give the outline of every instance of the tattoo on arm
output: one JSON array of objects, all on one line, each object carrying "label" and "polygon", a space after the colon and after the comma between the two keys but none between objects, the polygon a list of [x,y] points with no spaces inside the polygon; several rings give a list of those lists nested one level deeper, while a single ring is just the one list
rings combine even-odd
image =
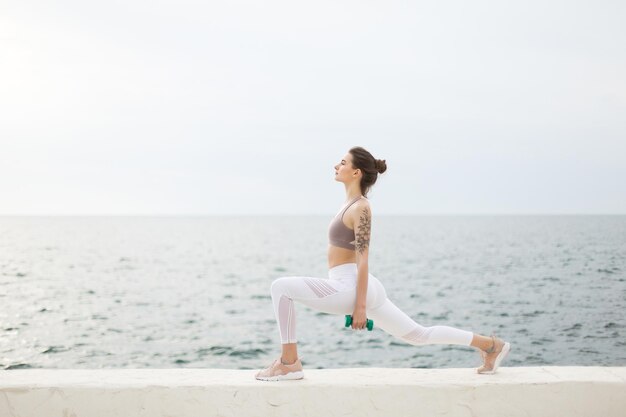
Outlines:
[{"label": "tattoo on arm", "polygon": [[368,248],[370,240],[371,226],[371,217],[369,211],[366,206],[361,213],[358,229],[356,236],[356,249],[361,255]]}]

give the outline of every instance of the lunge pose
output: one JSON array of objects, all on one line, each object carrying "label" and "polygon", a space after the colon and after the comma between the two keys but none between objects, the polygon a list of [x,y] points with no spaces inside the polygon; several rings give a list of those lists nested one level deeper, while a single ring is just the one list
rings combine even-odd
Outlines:
[{"label": "lunge pose", "polygon": [[344,184],[346,193],[346,202],[329,226],[329,240],[328,255],[329,275],[328,279],[302,276],[281,277],[272,282],[270,291],[282,346],[282,355],[267,368],[260,371],[254,376],[258,379],[271,381],[303,378],[303,369],[297,353],[295,301],[322,312],[339,315],[352,315],[352,329],[364,330],[368,318],[374,321],[375,326],[407,343],[414,345],[439,344],[454,344],[479,348],[484,364],[476,369],[478,373],[495,373],[499,365],[509,352],[510,344],[493,335],[488,337],[452,327],[439,325],[428,327],[418,324],[390,301],[381,282],[368,271],[368,262],[372,217],[367,193],[380,174],[386,172],[386,160],[376,160],[367,150],[354,146],[335,167],[335,180]]}]

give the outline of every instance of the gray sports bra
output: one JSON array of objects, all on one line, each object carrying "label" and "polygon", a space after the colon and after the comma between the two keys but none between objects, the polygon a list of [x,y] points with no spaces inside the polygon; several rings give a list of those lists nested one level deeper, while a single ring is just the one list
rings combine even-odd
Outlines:
[{"label": "gray sports bra", "polygon": [[343,215],[348,208],[363,196],[359,196],[351,201],[341,212],[336,215],[329,225],[329,242],[331,245],[351,250],[355,250],[355,244],[354,246],[355,237],[354,230],[347,227],[343,222]]}]

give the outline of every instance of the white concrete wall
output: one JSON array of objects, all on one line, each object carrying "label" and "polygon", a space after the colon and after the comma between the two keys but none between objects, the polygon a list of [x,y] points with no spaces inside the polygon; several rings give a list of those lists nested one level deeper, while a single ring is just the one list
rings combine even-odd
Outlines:
[{"label": "white concrete wall", "polygon": [[477,375],[473,369],[416,369],[370,368],[316,370],[305,368],[305,379],[299,381],[265,382],[255,380],[253,370],[194,369],[33,370],[0,371],[0,417],[131,417],[280,416],[391,416],[465,416],[496,417],[535,416],[574,417],[579,416],[626,417],[626,367],[501,367],[496,375]]}]

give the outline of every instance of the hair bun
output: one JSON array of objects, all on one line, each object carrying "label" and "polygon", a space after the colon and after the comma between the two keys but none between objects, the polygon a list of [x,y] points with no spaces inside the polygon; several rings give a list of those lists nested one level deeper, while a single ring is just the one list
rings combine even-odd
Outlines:
[{"label": "hair bun", "polygon": [[379,173],[381,174],[385,172],[387,168],[386,164],[386,160],[382,160],[378,159],[375,162],[375,166]]}]

